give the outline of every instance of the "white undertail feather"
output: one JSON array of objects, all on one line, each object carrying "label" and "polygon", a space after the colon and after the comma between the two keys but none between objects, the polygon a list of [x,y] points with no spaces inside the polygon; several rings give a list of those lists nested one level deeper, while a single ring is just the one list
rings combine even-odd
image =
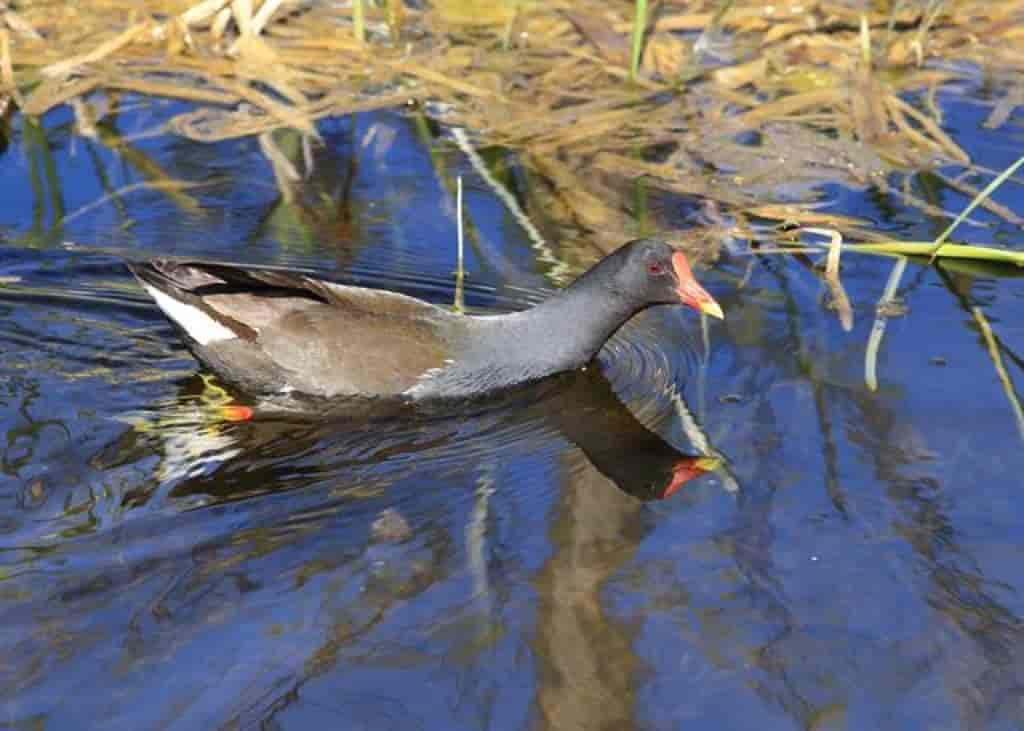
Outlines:
[{"label": "white undertail feather", "polygon": [[413,396],[423,391],[426,382],[444,373],[451,365],[455,364],[455,360],[450,358],[445,358],[443,366],[430,368],[426,370],[418,376],[414,385],[402,392],[402,395]]},{"label": "white undertail feather", "polygon": [[237,334],[214,319],[198,308],[176,299],[148,284],[143,284],[145,288],[168,317],[175,321],[193,339],[201,345],[206,345],[213,342],[236,338]]}]

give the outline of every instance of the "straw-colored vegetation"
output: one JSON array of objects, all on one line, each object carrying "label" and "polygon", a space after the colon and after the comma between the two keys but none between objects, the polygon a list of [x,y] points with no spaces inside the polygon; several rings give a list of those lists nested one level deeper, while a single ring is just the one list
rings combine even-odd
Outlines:
[{"label": "straw-colored vegetation", "polygon": [[[698,231],[710,252],[722,239],[764,237],[766,221],[830,227],[860,241],[879,238],[862,222],[816,210],[815,185],[827,181],[854,186],[875,185],[932,215],[947,215],[915,185],[915,176],[925,170],[972,197],[987,175],[945,131],[936,94],[972,77],[998,78],[1007,92],[988,120],[998,126],[1024,98],[1019,71],[1024,64],[1022,2],[975,0],[944,2],[808,0],[800,3],[677,1],[650,5],[624,1],[434,0],[421,12],[394,0],[339,2],[292,0],[86,0],[76,3],[25,0],[0,4],[0,89],[25,115],[40,115],[60,104],[73,103],[81,126],[93,124],[98,111],[85,102],[96,89],[186,99],[197,105],[159,130],[208,142],[289,127],[316,141],[315,120],[324,116],[417,103],[430,115],[474,131],[481,142],[514,146],[534,176],[530,216],[540,228],[608,248],[651,222],[631,205],[636,184],[707,200]],[[1022,222],[1016,214],[988,200],[981,205],[1012,222]],[[272,141],[263,147],[274,163]]]}]

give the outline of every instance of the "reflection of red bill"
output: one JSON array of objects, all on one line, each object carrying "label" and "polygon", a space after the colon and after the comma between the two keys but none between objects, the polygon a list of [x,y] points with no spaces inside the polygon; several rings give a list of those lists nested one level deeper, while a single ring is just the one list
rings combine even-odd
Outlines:
[{"label": "reflection of red bill", "polygon": [[700,457],[681,460],[672,468],[673,478],[662,494],[662,498],[668,498],[682,487],[688,481],[705,473],[718,469],[721,465],[721,460],[714,457]]},{"label": "reflection of red bill", "polygon": [[246,421],[252,418],[254,414],[253,409],[247,406],[241,405],[230,405],[221,407],[221,415],[224,420],[234,422]]}]

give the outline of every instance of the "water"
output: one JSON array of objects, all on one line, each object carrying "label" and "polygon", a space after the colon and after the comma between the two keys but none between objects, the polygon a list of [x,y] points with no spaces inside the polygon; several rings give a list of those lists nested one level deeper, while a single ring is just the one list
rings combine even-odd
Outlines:
[{"label": "water", "polygon": [[[675,307],[649,312],[608,345],[598,367],[446,413],[373,414],[325,424],[259,418],[239,424],[219,418],[227,394],[204,378],[173,330],[121,265],[121,256],[184,255],[309,269],[344,281],[398,289],[442,304],[453,301],[454,176],[466,177],[469,226],[467,305],[478,312],[518,309],[544,296],[557,272],[455,149],[407,117],[383,114],[327,122],[312,173],[284,204],[255,139],[203,145],[146,133],[176,109],[173,105],[137,100],[91,139],[75,135],[69,114],[54,112],[38,129],[18,126],[0,162],[0,452],[0,728],[664,729],[1015,729],[1024,724],[1022,434],[981,330],[987,321],[1010,379],[1020,379],[1021,280],[910,265],[899,289],[907,314],[889,319],[879,354],[877,392],[864,385],[864,349],[891,259],[847,256],[842,277],[855,307],[854,329],[844,333],[816,276],[795,259],[728,257],[701,278],[726,309],[727,321],[711,324],[706,352],[696,317]],[[869,191],[829,190],[840,211],[868,217],[900,237],[926,239],[946,224]],[[971,154],[994,168],[1007,164],[1007,133],[982,131],[985,107],[947,100],[949,122]],[[1020,232],[982,212],[970,240],[1013,243]],[[727,471],[690,472],[704,439],[728,459]],[[169,177],[200,184],[189,189],[138,189],[94,206],[113,190]],[[1015,211],[1024,210],[1018,191],[1008,186],[996,197]],[[939,188],[936,203],[956,210],[964,197]],[[552,245],[552,254],[571,263],[588,256]],[[659,501],[676,473],[690,479]],[[279,140],[294,161],[302,158],[296,142]],[[491,163],[514,167],[514,157],[493,153]]]}]

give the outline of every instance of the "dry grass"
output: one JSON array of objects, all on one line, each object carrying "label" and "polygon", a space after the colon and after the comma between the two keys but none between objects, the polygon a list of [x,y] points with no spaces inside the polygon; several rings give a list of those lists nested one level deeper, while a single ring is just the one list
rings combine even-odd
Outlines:
[{"label": "dry grass", "polygon": [[[591,0],[560,2],[438,0],[419,12],[392,0],[374,5],[298,0],[86,0],[76,3],[24,0],[0,5],[0,106],[6,99],[31,116],[104,90],[189,100],[196,108],[171,120],[164,131],[208,142],[289,127],[315,139],[317,118],[416,102],[444,121],[474,130],[486,142],[516,147],[539,181],[530,208],[545,211],[549,225],[608,249],[636,228],[626,192],[640,176],[652,187],[713,202],[717,215],[695,237],[712,244],[726,236],[750,237],[754,218],[830,227],[851,238],[872,239],[872,232],[860,222],[814,210],[815,184],[836,181],[852,186],[875,184],[932,214],[945,214],[917,196],[910,181],[921,170],[939,171],[970,194],[971,157],[945,132],[935,92],[970,76],[1002,80],[1008,91],[988,120],[1000,125],[1024,98],[1020,72],[1024,65],[1024,0],[876,3],[811,0],[797,4],[736,2],[723,14],[721,0],[667,1],[651,9],[638,79],[629,82],[634,3]],[[1014,221],[1014,214],[990,202],[988,210]]]}]

